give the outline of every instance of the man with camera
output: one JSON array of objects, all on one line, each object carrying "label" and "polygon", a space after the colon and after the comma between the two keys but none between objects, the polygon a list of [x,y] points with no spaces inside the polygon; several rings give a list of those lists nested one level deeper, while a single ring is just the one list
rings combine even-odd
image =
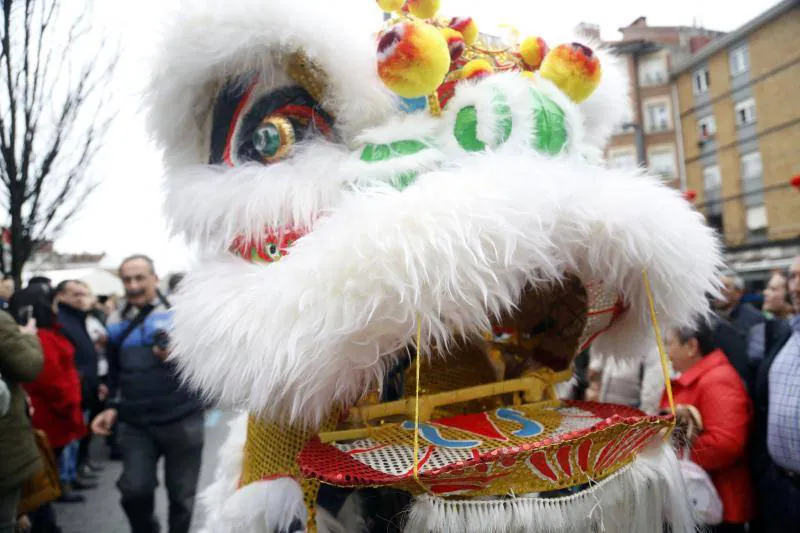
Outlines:
[{"label": "man with camera", "polygon": [[123,462],[123,471],[117,485],[121,493],[121,503],[134,533],[158,533],[160,526],[154,514],[154,496],[158,481],[156,469],[159,458],[164,456],[165,480],[169,501],[169,533],[189,533],[197,484],[201,466],[204,435],[203,408],[199,398],[181,386],[169,357],[170,302],[158,291],[158,280],[152,260],[146,256],[136,255],[123,260],[119,270],[126,294],[124,306],[109,319],[108,376],[109,395],[112,407],[99,414],[92,423],[92,430],[98,435],[109,435],[114,424],[118,424],[117,436]]}]

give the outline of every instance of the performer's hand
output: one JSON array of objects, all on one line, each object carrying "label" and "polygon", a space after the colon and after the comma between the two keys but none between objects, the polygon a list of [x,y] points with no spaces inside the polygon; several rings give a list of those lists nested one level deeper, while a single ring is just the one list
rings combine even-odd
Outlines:
[{"label": "performer's hand", "polygon": [[698,420],[699,414],[695,408],[689,405],[684,405],[680,404],[676,406],[675,414],[676,418],[676,426],[682,431],[689,446],[702,430],[702,421]]},{"label": "performer's hand", "polygon": [[585,401],[599,401],[599,387],[594,382],[590,387],[586,389],[585,394]]},{"label": "performer's hand", "polygon": [[116,409],[111,408],[103,411],[95,417],[91,424],[92,433],[102,436],[107,436],[111,435],[113,426],[114,426],[117,420],[118,413]]},{"label": "performer's hand", "polygon": [[167,360],[170,354],[170,350],[166,350],[157,346],[153,346],[153,352],[155,356],[159,361],[164,362]]},{"label": "performer's hand", "polygon": [[32,318],[30,318],[25,326],[19,326],[19,329],[22,334],[35,336],[38,332],[36,320]]},{"label": "performer's hand", "polygon": [[30,519],[27,514],[25,514],[20,516],[17,520],[16,529],[19,533],[29,533],[32,528],[32,524]]}]

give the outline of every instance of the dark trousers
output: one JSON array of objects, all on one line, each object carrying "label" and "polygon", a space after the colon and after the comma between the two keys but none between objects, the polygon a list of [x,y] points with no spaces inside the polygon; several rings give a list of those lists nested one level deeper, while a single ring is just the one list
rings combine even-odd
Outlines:
[{"label": "dark trousers", "polygon": [[204,435],[204,417],[201,411],[178,421],[163,425],[136,426],[120,422],[118,429],[118,440],[123,462],[123,472],[117,484],[122,496],[121,502],[130,524],[133,533],[157,533],[160,527],[154,515],[155,490],[158,485],[156,468],[160,458],[164,457],[165,481],[169,502],[169,533],[189,533],[197,485],[201,466]]},{"label": "dark trousers", "polygon": [[57,526],[57,520],[54,508],[52,503],[46,503],[36,510],[28,514],[32,526],[29,533],[61,533],[61,529]]},{"label": "dark trousers", "polygon": [[711,526],[707,528],[707,533],[745,533],[746,531],[744,524],[729,524],[723,523],[716,526]]},{"label": "dark trousers", "polygon": [[0,495],[0,533],[14,533],[16,528],[17,516],[17,512],[20,500],[20,488],[17,487]]},{"label": "dark trousers", "polygon": [[[99,378],[90,378],[82,381],[82,411],[87,420],[87,425],[103,410],[103,403],[97,398],[98,388],[100,384]],[[90,431],[80,442],[77,458],[77,463],[79,468],[88,462],[92,435]]]},{"label": "dark trousers", "polygon": [[781,472],[775,463],[768,459],[764,459],[758,464],[759,468],[753,472],[758,503],[758,518],[751,527],[751,531],[757,533],[800,533],[800,487],[796,486],[785,474]]}]

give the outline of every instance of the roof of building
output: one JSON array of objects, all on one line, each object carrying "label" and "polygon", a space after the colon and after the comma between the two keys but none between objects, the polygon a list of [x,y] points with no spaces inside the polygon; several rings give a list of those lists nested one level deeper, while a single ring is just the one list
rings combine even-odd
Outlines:
[{"label": "roof of building", "polygon": [[691,26],[683,25],[657,26],[648,25],[646,16],[641,16],[628,25],[617,29],[622,32],[633,29],[660,31],[690,32],[694,32],[718,36],[725,35],[725,32],[709,29],[695,24]]},{"label": "roof of building", "polygon": [[737,29],[714,41],[701,49],[698,53],[675,65],[671,72],[674,77],[690,69],[707,60],[716,54],[790,10],[796,7],[800,7],[800,0],[783,0]]},{"label": "roof of building", "polygon": [[659,50],[663,46],[648,40],[639,39],[635,40],[624,40],[608,42],[604,44],[620,54],[635,53],[647,53]]}]

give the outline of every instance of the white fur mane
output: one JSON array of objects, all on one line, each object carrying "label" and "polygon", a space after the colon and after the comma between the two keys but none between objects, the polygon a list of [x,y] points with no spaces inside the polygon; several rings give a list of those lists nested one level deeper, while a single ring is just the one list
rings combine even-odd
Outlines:
[{"label": "white fur mane", "polygon": [[[486,330],[494,316],[514,308],[525,285],[543,286],[559,282],[567,272],[576,272],[584,281],[600,279],[623,296],[630,310],[599,341],[605,351],[624,358],[651,340],[647,301],[642,284],[642,269],[649,272],[662,325],[684,324],[706,309],[705,292],[713,291],[720,250],[712,232],[676,191],[641,173],[607,169],[596,163],[611,131],[628,113],[626,75],[620,62],[599,50],[605,75],[595,95],[574,106],[545,79],[532,82],[564,110],[568,140],[562,155],[546,158],[534,153],[529,136],[534,131],[529,82],[516,75],[498,75],[460,87],[449,105],[474,105],[482,118],[479,134],[493,137],[492,107],[485,96],[501,90],[513,112],[514,132],[505,144],[471,156],[445,135],[456,106],[439,119],[422,114],[402,115],[376,75],[374,33],[380,26],[380,13],[364,0],[238,0],[234,2],[186,0],[177,23],[168,28],[151,84],[149,126],[165,152],[168,189],[167,211],[174,229],[212,253],[204,265],[188,277],[176,302],[175,357],[187,381],[214,398],[272,418],[318,424],[334,402],[351,403],[382,374],[395,351],[411,342],[419,319],[425,335],[425,350],[435,343],[443,349],[456,338]],[[233,77],[250,72],[260,72],[266,90],[287,84],[281,60],[300,49],[326,72],[329,86],[323,105],[334,116],[338,143],[315,138],[296,148],[291,158],[270,166],[249,164],[232,169],[208,166],[211,108],[220,88]],[[258,235],[264,227],[305,226],[313,231],[296,242],[287,257],[275,265],[249,264],[225,252],[234,234]],[[364,143],[386,143],[409,139],[428,142],[430,136],[444,141],[416,154],[387,161],[365,162],[359,157]],[[388,185],[394,176],[415,171],[417,182],[402,192]]]},{"label": "white fur mane", "polygon": [[421,176],[415,185],[402,192],[386,187],[350,191],[330,214],[319,221],[313,232],[297,242],[286,259],[268,266],[248,264],[227,255],[210,261],[187,278],[184,292],[177,298],[175,339],[178,362],[191,384],[223,400],[269,416],[318,424],[334,401],[353,402],[381,373],[387,356],[413,340],[416,320],[421,320],[426,341],[446,345],[454,336],[488,330],[490,318],[513,308],[525,284],[547,285],[572,270],[585,279],[600,279],[619,290],[630,307],[624,319],[601,338],[605,351],[622,356],[644,349],[651,333],[641,271],[648,270],[662,327],[687,323],[706,308],[705,292],[714,291],[714,276],[719,259],[718,245],[712,232],[678,193],[651,177],[595,167],[578,161],[535,156],[501,150],[450,163],[446,169]]}]

